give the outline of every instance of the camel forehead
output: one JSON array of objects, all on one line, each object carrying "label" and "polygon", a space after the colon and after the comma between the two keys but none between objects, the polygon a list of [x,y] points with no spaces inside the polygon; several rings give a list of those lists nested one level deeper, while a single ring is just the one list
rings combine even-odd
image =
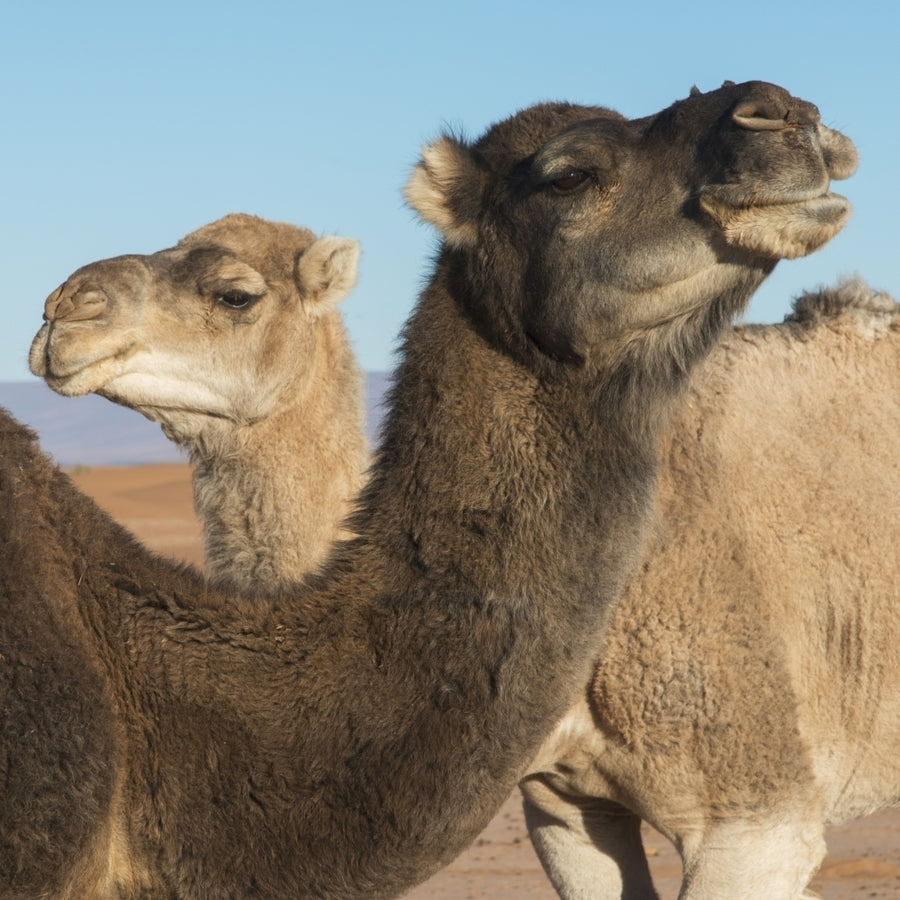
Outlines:
[{"label": "camel forehead", "polygon": [[475,143],[474,147],[489,164],[500,166],[505,162],[514,163],[530,157],[549,139],[572,126],[589,120],[602,119],[618,122],[626,122],[625,118],[613,110],[597,106],[585,106],[567,103],[541,103],[523,110],[493,126]]},{"label": "camel forehead", "polygon": [[315,242],[315,234],[310,230],[287,223],[269,221],[258,217],[244,214],[230,214],[185,236],[174,249],[187,251],[186,260],[193,260],[195,264],[211,265],[218,258],[233,257],[254,268],[270,273],[277,272],[280,277],[292,279],[296,258]]},{"label": "camel forehead", "polygon": [[233,213],[203,226],[187,235],[179,242],[179,246],[206,243],[223,245],[233,250],[256,245],[279,244],[287,243],[293,246],[306,247],[315,240],[314,234],[308,229],[288,223],[270,221],[253,215]]}]

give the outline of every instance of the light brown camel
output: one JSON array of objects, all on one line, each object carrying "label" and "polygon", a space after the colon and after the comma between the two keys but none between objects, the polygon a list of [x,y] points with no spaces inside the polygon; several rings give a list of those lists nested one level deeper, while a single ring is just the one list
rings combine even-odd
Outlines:
[{"label": "light brown camel", "polygon": [[[694,373],[687,405],[660,442],[660,493],[655,534],[610,626],[587,704],[565,719],[522,784],[533,841],[562,897],[651,897],[653,892],[638,833],[641,815],[671,837],[684,855],[688,897],[797,896],[816,865],[823,824],[892,803],[900,787],[900,775],[873,771],[855,756],[799,779],[800,754],[786,761],[771,752],[774,736],[801,730],[805,756],[839,739],[831,721],[814,716],[815,732],[798,717],[823,695],[823,684],[794,682],[772,660],[818,654],[829,642],[816,632],[788,630],[784,619],[805,604],[822,604],[836,598],[859,615],[877,616],[881,629],[889,627],[899,575],[891,549],[900,534],[900,312],[894,300],[853,282],[800,297],[794,314],[784,325],[741,327],[724,339]],[[91,264],[66,281],[66,294],[88,283],[114,296],[118,305],[153,299],[165,255],[153,254],[136,267],[130,258]],[[266,455],[261,445],[255,455],[242,458],[240,478],[267,491],[302,476],[290,456]],[[817,663],[835,702],[847,702],[839,691],[846,682],[842,658],[833,655]],[[811,793],[829,789],[825,778],[845,784],[839,802],[824,807]],[[761,666],[771,675],[769,684],[747,691]],[[742,867],[763,855],[767,862],[749,877]],[[61,332],[56,349],[63,359],[71,356]],[[874,664],[891,671],[891,659],[874,654]],[[783,805],[790,801],[795,824],[786,824]],[[796,553],[797,534],[807,534],[804,552]],[[189,357],[194,343],[185,339],[179,352]],[[900,740],[888,727],[886,747]],[[747,643],[748,618],[757,636]],[[96,330],[117,329],[112,318]],[[726,826],[733,835],[715,845]],[[758,707],[760,696],[778,698]],[[715,882],[702,870],[715,867]]]},{"label": "light brown camel", "polygon": [[586,696],[555,731],[522,784],[530,833],[550,878],[563,898],[655,898],[640,838],[641,818],[671,838],[683,857],[682,899],[799,898],[824,855],[824,827],[895,804],[900,794],[900,566],[896,552],[900,526],[900,305],[856,281],[802,296],[784,325],[740,327],[695,371],[687,401],[663,441],[657,522],[639,571],[623,593]]},{"label": "light brown camel", "polygon": [[589,675],[590,660],[622,584],[639,555],[652,505],[657,437],[689,373],[782,255],[813,251],[837,232],[848,217],[847,201],[828,192],[830,179],[849,176],[857,163],[851,142],[821,125],[816,108],[766,83],[752,82],[692,96],[657,115],[630,121],[603,109],[557,104],[535,106],[495,126],[473,145],[446,136],[426,150],[407,191],[419,213],[443,226],[445,240],[432,277],[406,327],[402,357],[374,470],[352,525],[358,537],[331,558],[322,576],[267,599],[226,593],[144,551],[40,455],[28,430],[5,418],[2,461],[0,690],[6,793],[0,796],[0,885],[7,896],[395,896],[452,858],[473,838],[506,797]]},{"label": "light brown camel", "polygon": [[233,214],[187,235],[174,249],[149,256],[128,255],[94,264],[75,272],[45,303],[45,323],[32,342],[29,367],[59,393],[72,396],[95,392],[135,409],[161,424],[168,437],[188,450],[192,462],[195,507],[203,527],[209,572],[244,590],[260,586],[269,590],[298,579],[319,566],[335,539],[349,536],[342,528],[369,461],[363,426],[362,379],[336,307],[356,282],[358,243],[342,237],[316,237],[308,229]]}]

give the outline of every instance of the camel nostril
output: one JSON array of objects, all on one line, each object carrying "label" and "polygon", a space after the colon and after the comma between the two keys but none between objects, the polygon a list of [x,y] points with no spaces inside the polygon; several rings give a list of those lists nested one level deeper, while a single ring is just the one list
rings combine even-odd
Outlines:
[{"label": "camel nostril", "polygon": [[732,121],[740,127],[754,131],[772,131],[784,129],[787,125],[787,116],[771,101],[759,99],[744,100],[736,106],[732,113]]},{"label": "camel nostril", "polygon": [[45,320],[49,322],[58,321],[82,321],[95,318],[103,312],[108,303],[108,297],[103,291],[91,288],[83,288],[71,293],[67,293],[62,290],[55,292],[48,300],[45,307]]},{"label": "camel nostril", "polygon": [[63,294],[64,284],[53,291],[47,298],[44,305],[44,309],[43,318],[45,322],[52,322],[56,318],[57,308]]}]

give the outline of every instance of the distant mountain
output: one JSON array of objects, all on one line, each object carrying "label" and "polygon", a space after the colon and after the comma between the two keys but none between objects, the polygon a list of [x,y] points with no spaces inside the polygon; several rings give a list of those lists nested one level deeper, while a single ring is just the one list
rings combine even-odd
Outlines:
[{"label": "distant mountain", "polygon": [[[20,421],[30,426],[39,434],[42,448],[62,466],[109,466],[186,461],[186,456],[162,434],[159,425],[130,410],[95,395],[75,398],[64,398],[54,393],[41,381],[29,382],[0,382],[0,405],[6,408]],[[382,399],[389,382],[389,374],[382,372],[366,373],[367,432],[373,442],[383,414]]]}]

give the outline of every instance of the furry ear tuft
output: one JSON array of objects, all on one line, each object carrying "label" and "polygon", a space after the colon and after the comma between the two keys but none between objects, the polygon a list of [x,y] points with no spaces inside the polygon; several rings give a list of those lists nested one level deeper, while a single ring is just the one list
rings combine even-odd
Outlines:
[{"label": "furry ear tuft", "polygon": [[297,257],[295,273],[296,282],[305,307],[319,315],[327,313],[349,294],[357,279],[360,246],[356,240],[335,236],[326,236],[316,240]]},{"label": "furry ear tuft", "polygon": [[439,229],[450,246],[463,247],[471,245],[477,237],[476,220],[482,193],[483,167],[470,147],[458,139],[445,135],[424,149],[420,160],[413,170],[403,192],[407,200],[423,219]]}]

